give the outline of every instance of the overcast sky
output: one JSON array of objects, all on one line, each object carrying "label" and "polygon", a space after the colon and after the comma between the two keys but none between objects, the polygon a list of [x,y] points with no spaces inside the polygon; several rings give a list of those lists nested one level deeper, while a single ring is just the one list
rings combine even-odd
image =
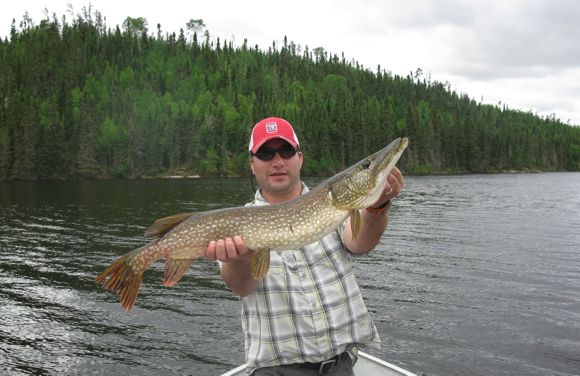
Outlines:
[{"label": "overcast sky", "polygon": [[[389,72],[405,76],[419,68],[434,81],[448,82],[453,90],[485,103],[496,104],[500,102],[512,108],[547,116],[553,114],[563,122],[580,126],[580,1],[574,0],[399,0],[289,0],[285,1],[233,0],[178,1],[174,0],[150,1],[94,0],[89,3],[104,15],[108,26],[121,25],[126,16],[147,18],[150,33],[156,33],[158,22],[164,32],[178,32],[191,19],[203,19],[211,36],[234,41],[237,46],[247,39],[250,46],[258,45],[265,50],[275,41],[280,44],[285,37],[303,47],[322,47],[327,51],[354,60],[374,71],[379,64]],[[36,25],[44,17],[44,9],[71,20],[67,5],[71,3],[76,14],[90,2],[73,0],[17,0],[3,1],[0,7],[0,36],[7,37],[14,17],[18,26],[26,10]]]}]

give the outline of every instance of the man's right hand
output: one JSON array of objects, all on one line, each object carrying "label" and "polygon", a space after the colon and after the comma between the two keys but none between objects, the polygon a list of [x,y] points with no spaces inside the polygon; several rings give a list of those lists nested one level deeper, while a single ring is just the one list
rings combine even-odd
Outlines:
[{"label": "man's right hand", "polygon": [[209,242],[205,254],[206,258],[213,261],[218,260],[225,263],[232,261],[244,261],[249,262],[252,252],[251,250],[247,248],[243,240],[240,236],[235,236],[232,238],[221,239]]},{"label": "man's right hand", "polygon": [[221,275],[224,281],[232,290],[235,293],[241,297],[244,297],[255,290],[259,282],[252,277],[250,270],[250,263],[253,251],[247,248],[243,240],[239,235],[232,238],[221,239],[209,242],[205,255],[210,260],[218,260],[224,263],[221,268]]}]

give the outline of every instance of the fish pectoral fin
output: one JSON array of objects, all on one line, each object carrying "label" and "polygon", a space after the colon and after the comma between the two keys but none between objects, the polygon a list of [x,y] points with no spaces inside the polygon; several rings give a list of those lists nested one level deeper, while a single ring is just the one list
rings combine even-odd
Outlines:
[{"label": "fish pectoral fin", "polygon": [[184,276],[191,266],[195,259],[165,259],[165,269],[163,286],[169,287],[173,286],[178,283],[180,279]]},{"label": "fish pectoral fin", "polygon": [[361,227],[361,215],[359,209],[355,209],[350,211],[351,215],[350,217],[351,231],[353,240],[356,240],[360,231]]},{"label": "fish pectoral fin", "polygon": [[259,250],[255,251],[251,259],[250,268],[251,274],[254,279],[259,280],[263,279],[269,271],[270,263],[270,250]]},{"label": "fish pectoral fin", "polygon": [[146,237],[161,237],[174,228],[180,223],[192,215],[194,213],[182,213],[158,219],[148,228],[146,229],[145,234]]}]

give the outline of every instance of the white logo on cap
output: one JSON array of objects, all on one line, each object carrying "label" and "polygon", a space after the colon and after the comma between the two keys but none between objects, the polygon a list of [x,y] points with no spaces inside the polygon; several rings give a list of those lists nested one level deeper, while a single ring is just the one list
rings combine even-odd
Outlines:
[{"label": "white logo on cap", "polygon": [[266,132],[269,133],[276,133],[277,131],[277,123],[273,122],[271,123],[266,124]]}]

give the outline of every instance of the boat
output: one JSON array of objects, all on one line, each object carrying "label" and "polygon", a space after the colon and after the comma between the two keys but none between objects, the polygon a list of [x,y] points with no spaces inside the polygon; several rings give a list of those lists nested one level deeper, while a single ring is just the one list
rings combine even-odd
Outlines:
[{"label": "boat", "polygon": [[[417,375],[385,361],[364,352],[358,350],[358,359],[354,367],[354,374],[358,376],[417,376]],[[244,364],[221,375],[222,376],[246,376],[246,366]]]}]

